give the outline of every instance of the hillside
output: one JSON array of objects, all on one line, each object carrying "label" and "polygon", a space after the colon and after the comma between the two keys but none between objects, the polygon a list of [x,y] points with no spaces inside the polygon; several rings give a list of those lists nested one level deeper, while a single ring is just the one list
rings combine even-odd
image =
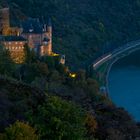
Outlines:
[{"label": "hillside", "polygon": [[98,55],[108,50],[113,47],[119,46],[125,42],[139,38],[140,34],[140,0],[108,0],[107,1],[101,0],[58,0],[53,1],[51,0],[44,1],[44,0],[35,1],[37,0],[8,0],[11,7],[15,10],[17,9],[25,13],[25,15],[33,17],[43,17],[47,20],[50,16],[52,18],[54,31],[53,36],[54,44],[54,50],[59,53],[66,54],[67,59],[67,63],[74,69],[86,66]]},{"label": "hillside", "polygon": [[[92,77],[99,74],[92,71],[81,70],[80,68],[85,68],[98,56],[119,45],[130,40],[134,40],[140,37],[140,0],[106,0],[108,1],[102,0],[0,0],[0,7],[5,7],[9,5],[11,12],[12,24],[16,24],[18,20],[28,17],[34,17],[43,18],[47,21],[50,16],[53,23],[53,41],[54,51],[62,54],[66,54],[67,63],[64,65],[60,63],[60,56],[44,56],[40,57],[30,50],[28,44],[24,50],[25,56],[25,62],[21,64],[14,63],[8,50],[3,50],[1,45],[0,54],[0,140],[19,140],[19,138],[35,140],[118,140],[136,140],[140,139],[140,123],[134,121],[133,117],[126,111],[122,108],[116,107],[108,97],[100,91],[99,83]],[[76,71],[74,73],[71,69]]]},{"label": "hillside", "polygon": [[[11,125],[17,120],[26,123],[36,129],[36,134],[43,139],[57,140],[59,137],[61,140],[65,139],[72,140],[94,140],[94,136],[99,140],[105,140],[103,139],[114,140],[133,140],[140,137],[140,128],[122,108],[116,108],[113,104],[109,103],[107,99],[98,95],[90,94],[93,96],[89,96],[89,91],[91,91],[91,87],[85,86],[85,88],[81,87],[81,82],[77,87],[73,87],[73,90],[70,90],[68,84],[63,85],[63,90],[64,88],[63,97],[61,92],[54,93],[53,97],[51,92],[50,96],[37,88],[16,81],[11,79],[0,76],[0,115],[0,140],[6,140],[1,137],[4,131],[4,128],[8,127],[11,123]],[[12,134],[14,137],[18,134],[14,132],[7,134],[12,137]],[[69,91],[70,95],[68,97],[67,92]],[[20,130],[20,133],[25,133],[25,132]],[[61,95],[61,99],[57,97]],[[30,135],[27,132],[26,136]],[[19,132],[19,129],[15,130]],[[18,140],[18,138],[13,139]],[[27,128],[24,129],[27,131]],[[76,124],[78,127],[77,129]]]},{"label": "hillside", "polygon": [[[118,108],[104,95],[100,93],[99,88],[97,81],[88,76],[86,72],[82,70],[76,72],[76,77],[72,77],[70,76],[66,66],[59,64],[59,58],[49,57],[37,58],[30,51],[26,57],[26,62],[23,64],[16,64],[10,59],[10,55],[4,51],[0,53],[0,127],[0,139],[5,140],[5,137],[15,137],[14,140],[19,140],[20,135],[21,133],[27,137],[30,137],[31,133],[28,133],[28,129],[31,129],[34,135],[31,136],[36,138],[36,135],[40,137],[40,139],[59,140],[94,140],[95,137],[99,140],[106,140],[104,139],[113,140],[132,140],[131,138],[135,139],[140,137],[140,129],[139,125],[133,119],[123,108]],[[15,133],[20,130],[22,130],[20,133]]]}]

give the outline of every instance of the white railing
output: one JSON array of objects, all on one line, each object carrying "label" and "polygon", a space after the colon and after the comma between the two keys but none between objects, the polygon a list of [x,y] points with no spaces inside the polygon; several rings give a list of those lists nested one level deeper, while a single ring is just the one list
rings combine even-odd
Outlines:
[{"label": "white railing", "polygon": [[136,40],[138,41],[134,41],[127,43],[127,44],[120,47],[114,50],[113,51],[102,56],[96,60],[95,61],[93,64],[93,68],[96,69],[103,64],[109,60],[122,53],[133,48],[135,48],[140,45],[140,40]]}]

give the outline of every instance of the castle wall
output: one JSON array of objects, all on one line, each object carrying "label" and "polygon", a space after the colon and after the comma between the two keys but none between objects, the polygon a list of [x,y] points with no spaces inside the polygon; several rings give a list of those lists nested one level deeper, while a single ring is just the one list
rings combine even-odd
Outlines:
[{"label": "castle wall", "polygon": [[44,42],[42,42],[41,50],[40,48],[40,54],[41,56],[46,55],[51,55],[52,53],[52,28],[50,25],[47,29],[47,33],[46,31],[43,35],[43,38],[47,38],[46,37],[50,40],[46,43]]},{"label": "castle wall", "polygon": [[2,44],[4,45],[5,49],[9,50],[11,58],[15,63],[21,63],[25,61],[24,44],[25,46],[26,41],[3,41]]},{"label": "castle wall", "polygon": [[[0,34],[4,36],[21,36],[27,39],[27,43],[31,50],[32,48],[38,55],[38,52],[41,56],[48,55],[52,55],[52,28],[51,24],[44,30],[40,30],[36,32],[35,28],[31,33],[30,30],[32,29],[26,29],[26,25],[25,28],[25,33],[24,31],[24,27],[23,29],[18,27],[10,27],[10,21],[9,8],[2,8],[4,9],[0,9]],[[6,48],[7,49],[9,50],[12,58],[17,62],[22,60],[23,57],[24,59],[24,52],[23,50],[25,42],[11,41],[13,42],[6,41],[4,42],[3,42]],[[47,43],[43,41],[45,39],[43,38],[47,38],[48,39]],[[45,27],[47,26],[45,25],[44,25]],[[43,32],[46,31],[45,33]]]},{"label": "castle wall", "polygon": [[42,43],[42,34],[34,34],[30,33],[32,34],[27,33],[26,35],[25,33],[21,35],[23,36],[23,37],[28,40],[28,44],[31,49],[37,49]]},{"label": "castle wall", "polygon": [[40,48],[40,54],[41,56],[48,55],[48,56],[52,54],[52,50],[50,48],[50,44],[48,43],[47,45],[43,44]]}]

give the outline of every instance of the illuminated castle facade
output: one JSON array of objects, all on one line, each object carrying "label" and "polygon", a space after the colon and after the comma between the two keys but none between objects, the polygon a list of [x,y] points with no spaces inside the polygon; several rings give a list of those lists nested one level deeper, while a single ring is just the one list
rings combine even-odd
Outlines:
[{"label": "illuminated castle facade", "polygon": [[31,50],[33,50],[38,54],[41,56],[49,55],[47,56],[49,56],[53,54],[52,49],[52,27],[51,22],[50,20],[47,26],[45,23],[41,23],[39,19],[31,18],[29,18],[25,20],[20,23],[20,28],[19,26],[15,27],[11,27],[10,22],[10,15],[9,8],[2,8],[4,9],[0,9],[0,42],[4,47],[10,51],[11,56],[17,63],[21,63],[21,58],[24,58],[24,47],[26,43],[27,43]]}]

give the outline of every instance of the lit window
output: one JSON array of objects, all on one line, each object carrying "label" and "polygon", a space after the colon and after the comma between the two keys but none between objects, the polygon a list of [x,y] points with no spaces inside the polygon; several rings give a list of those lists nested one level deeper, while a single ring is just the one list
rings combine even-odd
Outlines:
[{"label": "lit window", "polygon": [[8,43],[11,44],[11,42]]},{"label": "lit window", "polygon": [[15,44],[18,44],[18,42],[15,42]]},{"label": "lit window", "polygon": [[74,73],[69,73],[69,76],[72,78],[76,78],[76,74]]}]

